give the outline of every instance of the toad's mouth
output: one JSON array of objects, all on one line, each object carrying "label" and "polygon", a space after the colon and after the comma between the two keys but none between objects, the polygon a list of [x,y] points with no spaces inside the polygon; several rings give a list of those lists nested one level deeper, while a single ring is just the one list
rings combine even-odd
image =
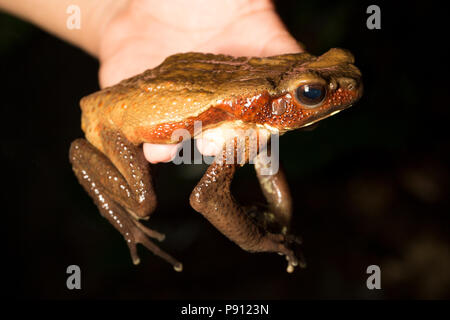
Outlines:
[{"label": "toad's mouth", "polygon": [[311,126],[318,122],[327,118],[333,116],[342,111],[352,106],[352,104],[351,104],[344,106],[340,106],[336,108],[331,112],[327,113],[324,115],[318,115],[314,117],[304,124],[299,124],[301,125],[291,128],[286,128],[282,131],[287,131],[295,129],[299,129]]},{"label": "toad's mouth", "polygon": [[[347,107],[345,108],[339,109],[332,112],[322,117],[320,117],[301,126],[298,128],[304,128],[312,125],[322,120],[335,115],[343,110],[347,108]],[[349,107],[352,105],[348,106]]]}]

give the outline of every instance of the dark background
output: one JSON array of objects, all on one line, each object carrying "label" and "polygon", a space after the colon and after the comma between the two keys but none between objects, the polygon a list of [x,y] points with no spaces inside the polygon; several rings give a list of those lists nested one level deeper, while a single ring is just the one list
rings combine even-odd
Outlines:
[{"label": "dark background", "polygon": [[[177,273],[165,262],[140,247],[141,265],[133,266],[124,240],[101,216],[74,176],[68,160],[68,151],[71,141],[81,136],[79,99],[98,89],[97,76],[98,62],[83,52],[32,26],[5,14],[0,15],[1,117],[2,200],[1,221],[3,239],[1,255],[3,296],[19,298],[139,298],[172,299],[196,298],[207,299],[260,299],[336,298],[341,299],[450,298],[449,185],[449,143],[447,137],[449,113],[447,52],[439,46],[448,41],[440,6],[431,2],[386,4],[378,2],[382,12],[382,30],[367,30],[366,25],[368,2],[342,1],[332,4],[321,1],[278,1],[276,7],[290,31],[312,54],[320,54],[332,47],[349,48],[364,76],[365,92],[360,102],[350,109],[322,122],[315,130],[288,133],[280,139],[280,151],[295,201],[294,228],[303,238],[308,268],[287,275],[284,259],[276,254],[248,254],[228,240],[188,205],[188,196],[206,167],[202,166],[163,164],[154,167],[159,206],[150,220],[150,226],[168,235],[162,247],[184,263],[184,272]],[[244,203],[262,198],[251,167],[241,169],[234,184],[234,193]],[[69,291],[66,287],[66,267],[72,264],[80,265],[82,272],[82,290]],[[381,266],[382,290],[369,291],[366,287],[366,267],[372,264]]]}]

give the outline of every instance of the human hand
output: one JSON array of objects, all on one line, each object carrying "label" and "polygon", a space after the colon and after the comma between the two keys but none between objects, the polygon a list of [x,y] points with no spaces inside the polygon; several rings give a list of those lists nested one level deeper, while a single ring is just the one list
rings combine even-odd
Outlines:
[{"label": "human hand", "polygon": [[[100,39],[98,56],[100,61],[99,77],[101,86],[106,87],[158,65],[168,56],[175,53],[191,51],[228,54],[236,56],[267,56],[285,53],[302,51],[301,47],[287,31],[269,0],[252,1],[244,0],[221,1],[217,0],[193,0],[189,1],[175,0],[166,1],[150,0],[130,0],[110,21],[105,27]],[[178,150],[179,145],[161,145],[145,143],[143,147],[146,159],[153,163],[171,161]],[[198,139],[197,146],[200,152],[205,155],[214,155],[221,147],[220,142]]]}]

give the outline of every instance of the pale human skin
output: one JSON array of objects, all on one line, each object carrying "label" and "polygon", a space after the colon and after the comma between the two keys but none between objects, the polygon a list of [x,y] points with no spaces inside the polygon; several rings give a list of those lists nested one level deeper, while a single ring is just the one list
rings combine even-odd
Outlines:
[{"label": "pale human skin", "polygon": [[[289,34],[269,0],[189,0],[169,0],[165,1],[155,0],[32,0],[0,0],[0,9],[23,18],[81,48],[100,60],[99,80],[101,88],[106,87],[158,65],[168,56],[175,53],[192,51],[228,54],[236,56],[268,56],[302,51],[300,44]],[[168,162],[174,157],[178,149],[178,145],[161,145],[144,143],[143,148],[146,159],[151,163]],[[69,15],[66,11],[69,5],[79,5],[81,14],[81,29],[68,29],[65,24]],[[198,150],[205,155],[214,155],[222,149],[216,141],[197,139]]]}]

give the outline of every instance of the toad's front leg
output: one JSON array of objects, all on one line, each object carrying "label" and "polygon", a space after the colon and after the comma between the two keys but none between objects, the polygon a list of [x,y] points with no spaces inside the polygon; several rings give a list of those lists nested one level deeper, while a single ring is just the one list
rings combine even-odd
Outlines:
[{"label": "toad's front leg", "polygon": [[237,165],[214,162],[208,169],[193,191],[190,198],[190,203],[192,207],[206,218],[220,231],[231,240],[240,246],[244,250],[252,252],[276,252],[285,255],[288,261],[288,266],[287,271],[291,273],[296,265],[303,265],[303,261],[299,260],[292,248],[295,243],[299,243],[298,238],[289,234],[279,233],[273,233],[267,230],[247,213],[243,206],[238,204],[231,194],[230,187]]},{"label": "toad's front leg", "polygon": [[177,272],[182,270],[182,264],[161,249],[151,241],[149,237],[162,241],[165,235],[145,227],[137,219],[149,217],[156,205],[156,198],[153,190],[148,164],[145,159],[141,148],[130,143],[119,132],[104,130],[100,133],[102,152],[84,139],[78,139],[73,142],[70,149],[70,159],[74,172],[80,183],[92,198],[103,216],[120,232],[125,239],[129,248],[134,264],[139,263],[136,246],[139,242],[152,252],[172,264]]}]

